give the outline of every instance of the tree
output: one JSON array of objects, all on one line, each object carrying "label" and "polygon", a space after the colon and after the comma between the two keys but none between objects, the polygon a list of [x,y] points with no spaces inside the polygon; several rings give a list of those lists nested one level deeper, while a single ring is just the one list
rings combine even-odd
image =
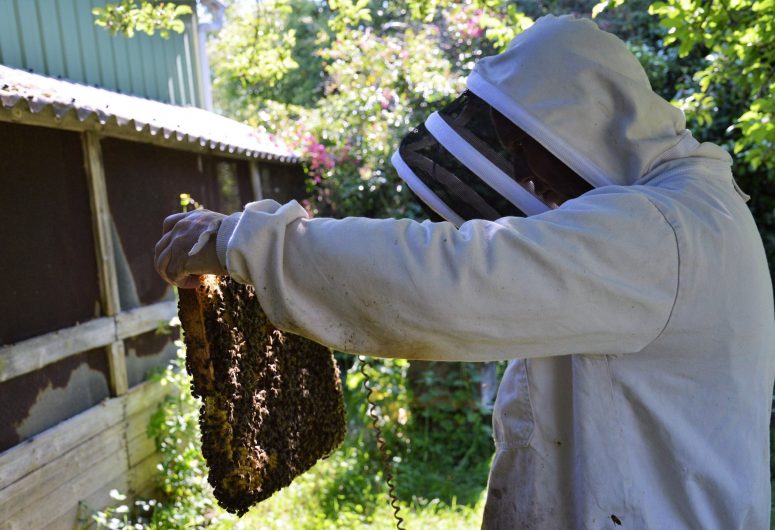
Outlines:
[{"label": "tree", "polygon": [[[750,207],[760,229],[773,274],[775,275],[775,161],[775,33],[775,0],[722,0],[714,2],[695,0],[669,0],[651,3],[649,13],[658,17],[662,31],[652,45],[664,56],[669,57],[669,65],[663,77],[672,79],[673,83],[662,87],[662,95],[685,111],[690,128],[699,139],[721,144],[734,154],[735,177],[745,191],[751,195]],[[623,0],[600,2],[594,12],[599,13],[608,8],[627,8]]]},{"label": "tree", "polygon": [[[230,21],[211,45],[217,102],[223,111],[276,134],[306,154],[313,198],[308,207],[317,213],[329,215],[416,216],[421,213],[389,164],[389,158],[402,136],[425,115],[430,105],[442,105],[460,92],[476,58],[503,49],[515,34],[533,22],[512,4],[490,0],[456,3],[448,1],[401,1],[388,3],[364,0],[332,0],[325,6],[311,0],[275,0],[258,4],[238,2],[230,7],[226,17]],[[272,11],[272,18],[261,14],[265,8]]]},{"label": "tree", "polygon": [[178,2],[155,0],[122,0],[118,2],[107,3],[104,7],[94,7],[92,13],[95,17],[95,24],[109,30],[113,35],[120,34],[131,37],[137,32],[143,32],[150,36],[158,31],[163,38],[168,38],[170,31],[181,33],[186,29],[182,17],[192,14],[191,6]]}]

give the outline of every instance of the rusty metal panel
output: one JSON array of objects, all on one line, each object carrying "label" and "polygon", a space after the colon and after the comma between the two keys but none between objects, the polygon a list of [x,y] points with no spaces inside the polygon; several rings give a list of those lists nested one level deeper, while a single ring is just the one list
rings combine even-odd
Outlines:
[{"label": "rusty metal panel", "polygon": [[101,348],[81,353],[59,361],[34,372],[0,383],[0,451],[7,449],[97,404],[109,396],[108,383],[108,368],[105,350]]},{"label": "rusty metal panel", "polygon": [[264,162],[259,163],[259,171],[261,176],[262,188],[262,193],[264,198],[270,198],[282,203],[292,200],[301,200],[309,195],[306,189],[306,177],[301,166],[297,166]]},{"label": "rusty metal panel", "polygon": [[[102,148],[109,202],[114,222],[114,245],[121,309],[127,310],[173,298],[171,290],[160,278],[153,267],[153,248],[160,235],[163,218],[180,210],[180,193],[187,193],[209,209],[229,212],[241,210],[246,203],[252,200],[253,192],[250,182],[248,162],[244,161],[192,153],[114,139],[103,139]],[[158,335],[154,331],[125,340],[126,362],[129,385],[134,386],[145,380],[149,371],[163,367],[175,356],[174,336]]]},{"label": "rusty metal panel", "polygon": [[0,301],[0,345],[8,344],[87,321],[100,315],[98,279],[88,192],[80,138],[77,133],[0,122],[0,210],[9,222],[0,223],[0,246],[3,258],[0,262],[0,274],[6,279]]},{"label": "rusty metal panel", "polygon": [[170,290],[153,268],[153,248],[161,233],[162,222],[166,216],[181,210],[180,193],[187,193],[207,208],[217,211],[236,211],[252,199],[247,162],[203,155],[114,139],[104,139],[102,146],[109,201],[116,229],[114,240],[122,311],[172,298]]}]

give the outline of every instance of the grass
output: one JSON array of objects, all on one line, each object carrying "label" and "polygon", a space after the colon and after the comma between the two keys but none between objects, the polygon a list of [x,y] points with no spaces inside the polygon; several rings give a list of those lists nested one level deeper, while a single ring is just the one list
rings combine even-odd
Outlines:
[{"label": "grass", "polygon": [[[409,407],[405,385],[406,375],[399,369],[402,365],[388,364],[371,372],[375,396],[386,431],[385,436],[392,462],[404,525],[407,529],[424,528],[459,530],[480,528],[487,478],[493,448],[487,419],[477,415],[434,411],[432,417],[409,413],[409,421],[401,422],[400,405]],[[259,530],[292,529],[317,530],[361,529],[387,529],[396,527],[393,512],[388,502],[387,490],[374,433],[367,421],[360,374],[352,368],[348,372],[345,396],[348,412],[348,435],[343,445],[335,453],[295,480],[293,484],[251,510],[233,527]],[[468,395],[469,384],[465,384],[462,393]]]},{"label": "grass", "polygon": [[[290,486],[254,508],[239,521],[234,523],[233,528],[264,530],[296,529],[315,530],[362,529],[387,529],[395,527],[392,508],[388,504],[386,490],[368,487],[357,500],[337,487],[359,464],[356,456],[345,450],[338,452],[298,479]],[[405,520],[404,527],[409,528],[434,528],[438,530],[458,530],[480,528],[483,507],[484,490],[479,500],[474,506],[458,505],[453,501],[449,504],[436,500],[424,503],[412,502],[410,507],[402,501],[400,514]],[[381,473],[365,478],[373,484],[382,482]]]},{"label": "grass", "polygon": [[[198,415],[200,403],[190,394],[190,381],[183,368],[184,357],[183,344],[178,359],[159,376],[161,382],[175,387],[178,391],[166,399],[151,420],[148,432],[155,438],[162,455],[157,481],[161,496],[157,499],[128,500],[121,492],[110,492],[118,503],[93,514],[83,527],[116,530],[197,528],[263,530],[389,529],[395,527],[393,511],[388,502],[387,487],[373,429],[367,419],[363,376],[356,370],[357,364],[346,367],[345,402],[348,412],[348,435],[340,448],[295,480],[292,484],[261,503],[239,519],[218,508],[206,479],[206,466],[200,450]],[[406,385],[406,361],[385,361],[369,367],[373,397],[390,453],[405,529],[426,528],[460,530],[479,528],[484,504],[484,492],[493,449],[488,418],[471,407],[459,407],[453,398],[446,407],[411,409],[412,393]],[[423,392],[433,399],[440,393],[468,401],[476,382],[463,377],[467,371],[455,373],[443,393],[434,380],[433,391]]]}]

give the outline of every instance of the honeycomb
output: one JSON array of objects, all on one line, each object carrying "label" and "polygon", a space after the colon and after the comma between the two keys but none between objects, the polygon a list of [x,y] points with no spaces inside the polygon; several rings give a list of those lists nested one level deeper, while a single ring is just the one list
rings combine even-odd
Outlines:
[{"label": "honeycomb", "polygon": [[201,276],[198,288],[179,291],[179,314],[187,348],[186,367],[192,378],[192,393],[203,400],[199,418],[202,440],[202,451],[209,469],[208,479],[218,503],[229,512],[242,515],[253,505],[269,497],[337,448],[345,438],[346,424],[341,384],[336,363],[330,350],[307,339],[277,330],[266,317],[251,286],[242,285],[225,276]]}]

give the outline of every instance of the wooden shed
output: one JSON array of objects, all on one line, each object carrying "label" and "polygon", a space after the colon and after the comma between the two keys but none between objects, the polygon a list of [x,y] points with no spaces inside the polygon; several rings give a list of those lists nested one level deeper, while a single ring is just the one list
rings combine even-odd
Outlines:
[{"label": "wooden shed", "polygon": [[[304,175],[296,155],[247,126],[195,107],[183,107],[87,85],[83,77],[79,83],[0,65],[0,271],[4,280],[0,298],[0,529],[73,528],[81,505],[94,509],[107,505],[111,487],[139,495],[148,491],[149,478],[159,460],[153,442],[146,437],[147,421],[163,395],[162,387],[147,380],[149,373],[166,365],[175,353],[172,336],[155,332],[177,312],[172,293],[153,270],[153,250],[164,216],[180,210],[179,195],[186,192],[213,210],[234,211],[256,198],[271,197],[281,201],[304,196]],[[45,7],[46,1],[0,0],[0,24],[7,5]],[[8,36],[0,27],[2,59],[8,56]],[[164,75],[178,78],[176,66]],[[129,63],[113,64],[119,70]]]}]

